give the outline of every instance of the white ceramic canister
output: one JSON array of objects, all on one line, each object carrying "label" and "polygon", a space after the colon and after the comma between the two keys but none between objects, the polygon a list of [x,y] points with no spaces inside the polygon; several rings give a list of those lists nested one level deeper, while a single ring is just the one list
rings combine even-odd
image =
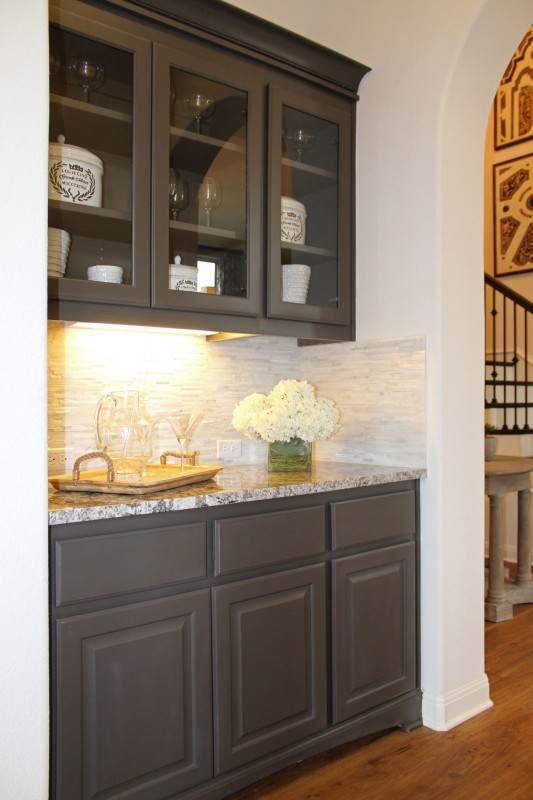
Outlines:
[{"label": "white ceramic canister", "polygon": [[48,173],[48,195],[49,199],[75,203],[91,206],[102,207],[102,187],[103,163],[101,159],[86,149],[65,143],[65,136],[59,135],[57,143],[49,142]]},{"label": "white ceramic canister", "polygon": [[287,197],[281,197],[281,241],[289,242],[299,244],[305,244],[306,228],[306,219],[307,215],[305,205],[297,200]]},{"label": "white ceramic canister", "polygon": [[179,255],[174,258],[174,263],[169,265],[169,289],[174,290],[196,292],[198,291],[198,271],[197,267],[187,266],[181,264],[181,258]]}]

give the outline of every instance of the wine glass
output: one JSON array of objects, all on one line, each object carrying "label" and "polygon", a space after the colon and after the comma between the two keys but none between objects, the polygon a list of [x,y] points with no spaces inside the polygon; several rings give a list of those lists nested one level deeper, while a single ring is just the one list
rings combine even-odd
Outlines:
[{"label": "wine glass", "polygon": [[297,154],[298,161],[303,162],[303,154],[305,150],[311,147],[314,141],[314,135],[310,132],[302,128],[297,128],[287,135],[287,140],[292,147],[293,147]]},{"label": "wine glass", "polygon": [[186,207],[189,201],[189,187],[187,182],[182,179],[178,170],[169,168],[169,204],[171,215],[173,220],[178,220],[179,211]]},{"label": "wine glass", "polygon": [[194,119],[196,123],[196,127],[197,133],[201,133],[201,124],[203,120],[211,116],[215,109],[215,101],[213,96],[207,95],[200,93],[193,93],[188,96],[186,101],[189,109],[194,112]]},{"label": "wine glass", "polygon": [[207,175],[202,183],[200,187],[198,198],[206,214],[206,226],[210,228],[211,222],[211,213],[214,209],[218,208],[221,202],[222,196],[221,184],[215,177]]},{"label": "wine glass", "polygon": [[105,80],[105,69],[103,64],[97,57],[90,53],[84,52],[73,56],[68,66],[68,71],[70,76],[74,83],[81,85],[83,92],[83,98],[85,102],[89,102],[89,91],[99,88]]},{"label": "wine glass", "polygon": [[179,411],[168,414],[166,418],[170,424],[178,441],[180,449],[180,453],[181,471],[184,472],[184,449],[190,434],[193,428],[202,416],[200,413],[195,413],[191,411],[180,409]]}]

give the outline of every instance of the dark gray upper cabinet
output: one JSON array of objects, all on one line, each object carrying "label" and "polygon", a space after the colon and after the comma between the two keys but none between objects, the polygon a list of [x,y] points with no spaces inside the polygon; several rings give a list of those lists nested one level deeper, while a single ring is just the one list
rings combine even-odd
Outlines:
[{"label": "dark gray upper cabinet", "polygon": [[[264,333],[339,340],[355,338],[354,199],[355,108],[357,87],[368,68],[215,0],[193,3],[51,0],[51,142],[62,132],[69,143],[90,151],[104,161],[104,200],[99,208],[52,198],[49,204],[50,226],[68,231],[72,243],[65,277],[49,277],[49,313],[52,318],[196,328],[251,334]],[[100,264],[120,265],[124,270],[122,284],[87,281],[87,267]],[[82,54],[103,67],[104,82],[75,73],[71,63]],[[177,256],[188,270],[170,269]]]},{"label": "dark gray upper cabinet", "polygon": [[[263,115],[261,82],[247,72],[238,58],[214,52],[211,48],[186,40],[178,48],[169,36],[169,47],[156,43],[154,47],[153,182],[153,250],[152,301],[155,308],[254,317],[261,316],[262,301],[260,264],[262,260],[262,139]],[[197,291],[191,291],[187,273],[170,276],[169,267],[177,255],[194,275]],[[176,180],[176,194],[169,195],[169,187]]]},{"label": "dark gray upper cabinet", "polygon": [[[352,277],[352,251],[353,207],[351,193],[353,165],[352,160],[352,127],[351,104],[345,97],[334,96],[315,87],[303,86],[299,80],[286,78],[283,82],[269,86],[269,209],[268,294],[267,317],[272,318],[327,323],[349,328],[352,321],[354,287]],[[301,231],[291,216],[302,212],[303,222]],[[300,282],[306,273],[309,278],[306,295]]]},{"label": "dark gray upper cabinet", "polygon": [[[86,18],[80,15],[80,4],[72,4],[73,11],[50,6],[50,55],[51,65],[49,139],[56,147],[59,136],[65,137],[64,149],[49,164],[49,180],[56,187],[49,201],[49,227],[66,231],[70,237],[66,275],[61,277],[49,276],[49,296],[52,308],[62,301],[121,304],[133,306],[148,305],[150,301],[150,275],[146,268],[150,255],[150,157],[151,143],[150,98],[151,42],[137,33],[116,30],[110,19]],[[92,167],[84,159],[93,157],[102,161],[102,201],[96,206],[89,192],[79,192],[61,181],[57,171],[57,163],[68,176]],[[87,267],[98,265],[121,265],[124,271],[121,285],[87,280]],[[49,240],[49,269],[56,254],[55,243]],[[84,77],[84,70],[95,70],[96,76]]]}]

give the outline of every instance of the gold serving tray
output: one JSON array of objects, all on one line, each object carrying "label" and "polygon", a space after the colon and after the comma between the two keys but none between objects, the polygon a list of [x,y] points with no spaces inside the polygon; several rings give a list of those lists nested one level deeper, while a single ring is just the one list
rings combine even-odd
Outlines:
[{"label": "gold serving tray", "polygon": [[49,483],[58,491],[96,492],[135,495],[140,495],[177,488],[209,480],[221,470],[223,466],[202,465],[198,466],[184,465],[183,472],[180,465],[166,465],[148,464],[145,469],[143,480],[138,482],[109,481],[107,469],[86,471],[77,480],[70,474],[49,477]]}]

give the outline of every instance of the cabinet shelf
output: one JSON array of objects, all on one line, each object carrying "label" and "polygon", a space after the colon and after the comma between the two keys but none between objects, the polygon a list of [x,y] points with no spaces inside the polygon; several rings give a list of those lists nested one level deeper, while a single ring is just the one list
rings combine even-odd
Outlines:
[{"label": "cabinet shelf", "polygon": [[171,127],[170,132],[171,140],[177,140],[179,139],[188,140],[194,143],[195,151],[198,146],[211,148],[217,151],[222,149],[242,154],[246,153],[244,145],[236,142],[228,141],[198,133],[181,128]]},{"label": "cabinet shelf", "polygon": [[332,249],[316,247],[307,245],[291,244],[282,242],[282,254],[287,252],[291,253],[296,252],[311,256],[315,256],[332,259],[336,258],[336,252]]},{"label": "cabinet shelf", "polygon": [[67,144],[84,147],[92,151],[97,150],[131,157],[132,149],[132,115],[126,113],[74,99],[52,94],[50,98],[50,135],[55,140],[58,134],[64,134]]},{"label": "cabinet shelf", "polygon": [[244,246],[245,242],[244,236],[236,231],[182,222],[174,221],[170,221],[169,225],[171,230],[198,234],[199,245],[206,245],[212,247],[230,247]]},{"label": "cabinet shelf", "polygon": [[226,167],[235,160],[242,160],[245,156],[246,151],[244,145],[233,141],[228,141],[180,128],[170,127],[170,144],[171,160],[176,168],[194,172],[200,175],[205,175],[219,153],[224,152]]},{"label": "cabinet shelf", "polygon": [[286,158],[282,158],[282,166],[287,167],[294,171],[299,172],[317,177],[322,177],[330,181],[337,182],[337,176],[334,172],[308,164]]},{"label": "cabinet shelf", "polygon": [[79,235],[96,238],[108,238],[116,241],[131,242],[131,231],[132,217],[131,213],[105,208],[85,206],[53,200],[49,200],[49,226],[66,229],[71,235]]}]

